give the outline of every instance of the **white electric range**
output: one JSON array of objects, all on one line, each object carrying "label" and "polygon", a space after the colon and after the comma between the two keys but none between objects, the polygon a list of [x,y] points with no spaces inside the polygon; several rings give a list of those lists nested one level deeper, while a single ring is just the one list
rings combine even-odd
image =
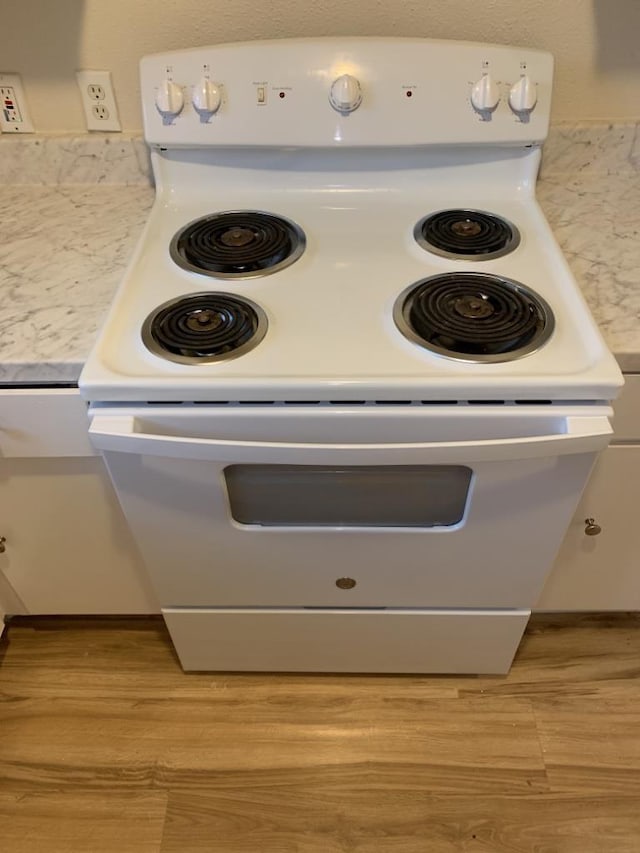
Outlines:
[{"label": "white electric range", "polygon": [[289,40],[218,46],[145,57],[141,66],[145,134],[151,150],[158,195],[145,230],[81,380],[81,391],[91,403],[91,438],[103,451],[123,507],[146,564],[185,669],[506,672],[596,456],[610,439],[610,403],[622,381],[535,200],[535,181],[551,108],[552,59],[543,52],[508,47],[422,40],[353,38]]}]

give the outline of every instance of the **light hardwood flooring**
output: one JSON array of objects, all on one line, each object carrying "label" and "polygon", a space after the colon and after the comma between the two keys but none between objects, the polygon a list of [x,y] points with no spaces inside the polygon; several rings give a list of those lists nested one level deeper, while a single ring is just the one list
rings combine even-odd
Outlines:
[{"label": "light hardwood flooring", "polygon": [[640,849],[640,615],[540,618],[532,622],[508,677],[475,677],[183,674],[160,620],[14,620],[0,646],[0,852],[5,853],[187,853],[205,851],[356,853],[521,853],[638,853]]}]

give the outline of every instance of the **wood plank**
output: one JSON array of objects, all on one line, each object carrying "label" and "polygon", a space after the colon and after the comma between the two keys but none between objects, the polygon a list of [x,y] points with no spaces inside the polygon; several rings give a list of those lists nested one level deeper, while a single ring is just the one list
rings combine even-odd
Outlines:
[{"label": "wood plank", "polygon": [[420,779],[420,785],[444,790],[448,779],[452,790],[508,790],[547,786],[531,705],[525,700],[423,700],[410,705],[375,696],[368,701],[330,707],[325,701],[301,703],[245,700],[247,690],[231,688],[197,698],[173,697],[169,700],[137,700],[134,685],[129,700],[93,699],[33,699],[16,703],[4,703],[0,711],[0,777],[28,790],[34,784],[100,787],[116,783],[137,788],[151,785],[202,788],[218,775],[235,776],[246,782],[273,770],[292,773],[313,768],[368,766],[398,768]]},{"label": "wood plank", "polygon": [[574,793],[635,795],[640,807],[640,707],[628,701],[603,698],[597,696],[585,699],[563,698],[535,701],[535,714],[546,767],[553,790]]},{"label": "wood plank", "polygon": [[167,794],[163,792],[148,792],[133,795],[110,792],[67,794],[53,791],[28,794],[0,793],[0,849],[5,853],[33,853],[38,850],[47,853],[143,853],[159,853],[167,802]]},{"label": "wood plank", "polygon": [[461,695],[510,696],[534,698],[560,696],[626,698],[632,702],[640,697],[640,613],[605,613],[601,614],[577,614],[539,615],[532,617],[508,677],[472,678],[455,682]]},{"label": "wood plank", "polygon": [[380,796],[380,791],[356,782],[349,788],[285,787],[279,790],[256,788],[214,794],[170,793],[161,853],[200,853],[217,849],[237,853],[296,851],[300,853],[341,853],[346,850],[361,853],[459,853],[466,850],[475,853],[540,853],[637,853],[640,834],[640,819],[634,798],[597,799],[585,797],[562,798],[547,794],[518,796],[466,797],[457,796],[435,797],[407,786]]}]

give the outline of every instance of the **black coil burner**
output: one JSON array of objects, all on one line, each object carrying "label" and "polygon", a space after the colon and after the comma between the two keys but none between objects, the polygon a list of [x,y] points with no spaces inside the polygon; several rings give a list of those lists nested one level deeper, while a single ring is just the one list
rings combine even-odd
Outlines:
[{"label": "black coil burner", "polygon": [[261,308],[245,298],[240,299],[227,293],[206,292],[194,294],[165,303],[148,316],[143,325],[142,332],[143,341],[150,351],[171,361],[189,364],[217,361],[240,355],[257,345],[266,333],[267,319]]},{"label": "black coil burner", "polygon": [[520,236],[515,226],[503,219],[487,212],[464,209],[453,209],[436,212],[419,221],[414,230],[414,237],[421,246],[434,253],[446,257],[471,260],[482,260],[499,257],[513,251],[520,242]]},{"label": "black coil burner", "polygon": [[394,321],[405,336],[424,347],[449,357],[474,362],[502,362],[521,357],[539,348],[551,335],[554,324],[553,315],[549,306],[538,296],[519,282],[493,275],[478,273],[450,273],[426,279],[413,285],[400,296],[394,308]]},{"label": "black coil burner", "polygon": [[174,261],[185,269],[221,278],[232,278],[258,276],[274,272],[294,262],[304,252],[305,236],[301,229],[290,220],[265,212],[249,210],[221,212],[193,221],[174,236],[170,246],[170,254]]}]

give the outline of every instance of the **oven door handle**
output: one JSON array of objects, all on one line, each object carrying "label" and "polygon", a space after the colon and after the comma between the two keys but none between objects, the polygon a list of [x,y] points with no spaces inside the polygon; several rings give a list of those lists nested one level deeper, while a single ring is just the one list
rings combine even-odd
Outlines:
[{"label": "oven door handle", "polygon": [[445,442],[364,444],[342,443],[331,444],[226,440],[140,432],[138,419],[132,415],[114,415],[98,414],[93,417],[89,432],[93,443],[99,450],[217,462],[266,464],[353,465],[415,464],[485,462],[558,456],[599,451],[609,443],[612,431],[610,421],[605,415],[565,417],[562,421],[563,430],[549,434],[523,437]]}]

